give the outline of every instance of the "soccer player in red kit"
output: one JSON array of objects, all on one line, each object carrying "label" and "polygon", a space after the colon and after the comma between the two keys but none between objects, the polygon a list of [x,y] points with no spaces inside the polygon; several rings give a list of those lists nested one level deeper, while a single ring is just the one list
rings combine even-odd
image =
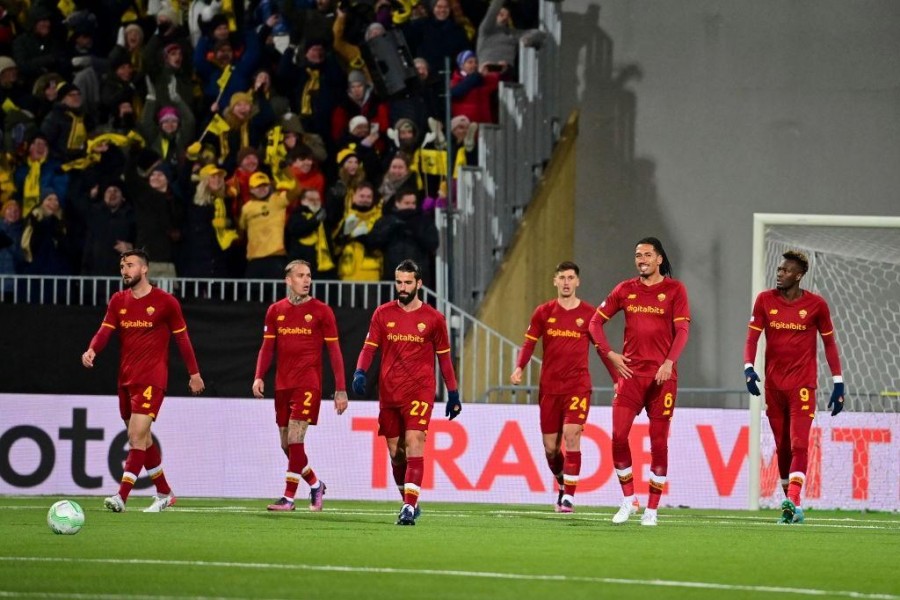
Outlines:
[{"label": "soccer player in red kit", "polygon": [[310,263],[302,260],[293,260],[285,267],[287,297],[269,306],[265,319],[263,341],[258,356],[252,391],[256,398],[264,398],[264,377],[276,354],[275,410],[282,446],[288,457],[285,490],[282,497],[267,507],[271,511],[294,511],[294,500],[301,477],[310,487],[310,511],[321,511],[326,485],[316,475],[309,465],[304,445],[308,426],[317,424],[322,394],[322,345],[326,345],[335,381],[334,406],[338,415],[342,415],[348,405],[345,383],[344,367],[334,313],[330,307],[310,295],[312,280]]},{"label": "soccer player in red kit", "polygon": [[802,523],[804,519],[800,496],[805,479],[808,457],[808,445],[811,425],[816,413],[817,359],[817,334],[822,338],[827,363],[833,378],[834,386],[828,406],[835,417],[843,408],[844,392],[841,364],[828,304],[822,297],[800,288],[800,282],[810,266],[806,254],[798,251],[789,251],[782,255],[783,259],[776,271],[776,288],[759,293],[755,301],[744,352],[745,375],[748,391],[754,395],[761,395],[757,384],[760,380],[754,368],[759,337],[764,331],[766,338],[765,361],[765,390],[766,412],[774,437],[779,471],[786,498],[782,504],[781,524]]},{"label": "soccer player in red kit", "polygon": [[443,315],[419,298],[418,292],[422,285],[421,272],[416,262],[406,259],[395,269],[395,285],[397,299],[381,305],[374,311],[366,339],[358,359],[352,387],[356,394],[364,395],[366,386],[366,373],[378,348],[382,352],[379,379],[379,435],[385,437],[395,480],[405,500],[397,520],[397,525],[415,525],[419,513],[418,504],[424,469],[423,457],[426,435],[432,415],[436,387],[434,363],[437,354],[443,380],[449,391],[444,414],[451,420],[461,412],[461,405],[454,371],[451,361],[447,326]]},{"label": "soccer player in red kit", "polygon": [[119,410],[127,428],[130,447],[118,492],[104,501],[105,507],[114,512],[122,512],[141,469],[145,467],[158,492],[145,512],[160,512],[175,503],[175,498],[163,473],[159,448],[153,443],[151,428],[161,409],[168,380],[168,355],[170,334],[174,336],[189,375],[189,389],[194,394],[200,394],[205,388],[187,331],[180,304],[172,295],[152,285],[148,279],[149,259],[143,250],[137,249],[123,253],[119,264],[125,289],[112,295],[103,322],[82,356],[83,367],[92,368],[97,354],[106,346],[114,331],[118,331],[121,347],[118,380]]},{"label": "soccer player in red kit", "polygon": [[[592,344],[588,328],[595,308],[575,295],[580,284],[578,264],[566,261],[556,267],[553,283],[557,290],[557,298],[538,306],[533,313],[515,368],[509,379],[513,385],[521,384],[523,371],[531,358],[538,340],[543,338],[543,359],[541,370],[539,393],[540,425],[547,464],[558,483],[559,491],[555,507],[556,512],[569,513],[574,512],[574,496],[580,472],[581,462],[580,439],[590,408],[591,382],[587,359]],[[561,443],[565,442],[565,455],[561,451]]]},{"label": "soccer player in red kit", "polygon": [[[618,375],[612,404],[613,422],[613,462],[624,496],[621,506],[611,520],[616,524],[623,523],[638,510],[639,504],[635,496],[629,435],[634,420],[642,409],[646,410],[650,423],[651,461],[648,504],[641,517],[641,525],[657,526],[657,510],[666,480],[668,460],[667,438],[677,395],[677,361],[688,340],[690,315],[687,291],[683,284],[671,277],[671,266],[660,241],[652,236],[637,241],[634,257],[639,276],[622,282],[615,287],[593,316],[589,329],[602,355],[607,357]],[[625,313],[624,347],[621,354],[612,351],[603,330],[605,324],[619,310]]]}]

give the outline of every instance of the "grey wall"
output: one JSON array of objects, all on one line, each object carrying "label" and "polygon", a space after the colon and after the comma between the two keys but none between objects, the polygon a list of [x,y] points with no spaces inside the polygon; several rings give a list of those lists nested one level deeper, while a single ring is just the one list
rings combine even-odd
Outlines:
[{"label": "grey wall", "polygon": [[[598,303],[617,281],[633,276],[633,242],[649,234],[662,239],[678,277],[688,285],[693,315],[692,338],[680,364],[681,386],[741,387],[742,349],[752,299],[750,281],[753,212],[900,215],[900,2],[893,0],[721,0],[605,0],[601,3],[567,0],[563,5],[563,89],[576,91],[566,109],[581,109],[577,187],[576,259],[582,266],[582,297]],[[613,335],[621,340],[620,316]]]}]

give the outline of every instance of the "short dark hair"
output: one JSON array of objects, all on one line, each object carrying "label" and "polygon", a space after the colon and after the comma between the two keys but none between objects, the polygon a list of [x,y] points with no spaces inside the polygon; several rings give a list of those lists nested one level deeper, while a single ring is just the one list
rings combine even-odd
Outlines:
[{"label": "short dark hair", "polygon": [[809,260],[808,256],[805,252],[795,249],[791,249],[782,254],[782,258],[796,262],[801,268],[802,274],[807,274],[809,267]]},{"label": "short dark hair", "polygon": [[580,275],[580,270],[577,264],[571,261],[563,261],[556,266],[555,273],[559,273],[568,270],[572,270],[576,273],[576,277]]},{"label": "short dark hair", "polygon": [[662,263],[660,266],[660,274],[664,276],[672,276],[672,269],[671,264],[663,247],[659,239],[654,237],[645,237],[636,242],[635,246],[645,244],[652,245],[657,254],[661,255],[663,259]]},{"label": "short dark hair", "polygon": [[132,256],[138,257],[140,259],[147,265],[149,266],[150,262],[149,255],[144,249],[140,248],[137,248],[124,252],[120,255],[120,262],[126,258]]},{"label": "short dark hair", "polygon": [[406,259],[401,261],[395,269],[395,272],[413,273],[416,280],[419,281],[422,279],[422,275],[421,270],[417,263],[410,259]]}]

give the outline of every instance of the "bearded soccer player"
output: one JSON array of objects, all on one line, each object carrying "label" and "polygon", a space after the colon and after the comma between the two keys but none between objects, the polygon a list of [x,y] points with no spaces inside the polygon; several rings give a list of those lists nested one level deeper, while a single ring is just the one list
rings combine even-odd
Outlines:
[{"label": "bearded soccer player", "polygon": [[[515,368],[509,379],[513,385],[521,384],[523,371],[531,358],[538,340],[543,338],[543,359],[541,370],[539,393],[540,425],[546,461],[559,486],[555,512],[574,513],[574,498],[581,467],[580,440],[590,407],[591,385],[588,358],[591,342],[588,326],[596,309],[576,296],[580,283],[579,268],[575,263],[566,261],[556,267],[553,283],[557,290],[557,298],[538,306],[533,313]],[[565,455],[560,449],[565,442]]]},{"label": "bearded soccer player", "polygon": [[393,475],[404,501],[396,525],[414,526],[419,515],[418,499],[420,495],[424,469],[423,458],[426,436],[432,415],[436,387],[434,363],[437,354],[443,380],[449,391],[444,414],[452,421],[462,410],[451,358],[447,326],[443,315],[420,299],[418,293],[422,285],[421,272],[417,264],[409,259],[400,262],[395,271],[395,287],[397,299],[381,305],[374,311],[367,336],[358,359],[353,381],[353,391],[363,396],[366,386],[366,373],[378,348],[382,351],[379,378],[379,435],[385,438],[392,465]]},{"label": "bearded soccer player", "polygon": [[[629,435],[634,419],[645,409],[650,423],[651,461],[648,503],[641,517],[641,525],[657,526],[657,511],[666,480],[668,457],[667,437],[677,395],[677,361],[688,340],[690,315],[687,291],[683,284],[671,277],[671,266],[660,241],[652,236],[637,241],[634,256],[638,277],[624,281],[616,286],[594,314],[589,329],[602,355],[609,359],[618,376],[612,403],[613,423],[612,451],[614,467],[625,497],[612,520],[615,524],[623,523],[640,509],[635,495]],[[620,310],[625,312],[624,348],[621,354],[612,350],[603,330],[604,325]]]},{"label": "bearded soccer player", "polygon": [[174,336],[190,377],[188,385],[192,394],[200,394],[205,388],[179,303],[172,295],[152,285],[148,279],[149,258],[143,250],[137,249],[123,253],[120,262],[120,271],[125,289],[114,294],[109,301],[107,312],[100,327],[82,356],[82,365],[92,369],[96,357],[105,347],[114,331],[118,331],[121,345],[118,385],[119,409],[127,428],[130,447],[118,492],[104,501],[105,507],[114,512],[122,512],[141,469],[145,468],[155,485],[157,492],[151,504],[144,512],[159,512],[174,504],[176,500],[162,470],[160,449],[153,442],[151,427],[161,409],[168,380],[168,354],[170,334]]},{"label": "bearded soccer player", "polygon": [[759,293],[755,301],[744,352],[745,376],[748,391],[754,395],[761,395],[757,384],[760,380],[754,368],[759,337],[764,331],[766,338],[765,361],[765,391],[766,413],[774,437],[781,484],[786,496],[781,506],[782,514],[780,522],[785,524],[802,523],[804,518],[800,495],[805,480],[808,458],[808,447],[811,425],[816,413],[817,355],[817,334],[822,338],[827,363],[832,374],[834,386],[828,406],[835,417],[843,408],[845,393],[840,360],[828,304],[821,296],[800,288],[800,282],[810,266],[806,253],[792,250],[784,253],[776,272],[776,288]]},{"label": "bearded soccer player", "polygon": [[305,436],[309,425],[317,425],[322,393],[322,345],[327,348],[335,382],[334,404],[337,415],[343,414],[348,405],[345,383],[344,368],[334,313],[330,307],[310,295],[312,280],[310,263],[302,260],[293,260],[285,267],[285,281],[287,285],[287,297],[269,306],[265,319],[263,341],[258,356],[252,391],[256,398],[264,398],[264,377],[276,355],[275,410],[282,446],[288,457],[285,490],[282,497],[267,507],[269,511],[294,511],[294,500],[301,477],[310,487],[310,511],[321,511],[326,485],[316,475],[310,466],[305,449]]}]

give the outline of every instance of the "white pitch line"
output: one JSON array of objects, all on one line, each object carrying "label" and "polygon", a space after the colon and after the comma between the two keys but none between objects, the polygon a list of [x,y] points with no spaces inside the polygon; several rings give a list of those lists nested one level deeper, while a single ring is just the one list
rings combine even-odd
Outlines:
[{"label": "white pitch line", "polygon": [[[579,512],[575,515],[551,513],[547,510],[458,510],[433,509],[427,512],[428,517],[445,518],[457,518],[475,515],[503,517],[528,516],[545,518],[549,520],[575,520],[593,522],[606,522],[612,514],[594,510]],[[735,515],[719,516],[712,514],[685,514],[663,510],[660,520],[671,526],[680,527],[702,524],[741,524],[767,526],[778,524],[774,515]],[[900,526],[900,519],[871,519],[847,517],[834,518],[811,516],[810,520],[803,524],[802,528],[819,528],[893,530]],[[165,511],[169,513],[226,513],[249,514],[266,512],[260,507],[230,506],[190,507],[178,506]],[[322,512],[329,514],[352,516],[363,516],[393,514],[391,509],[356,509],[327,508]],[[47,507],[41,505],[0,505],[0,510],[42,510]],[[275,518],[298,518],[293,512]],[[307,518],[317,518],[314,514]]]},{"label": "white pitch line", "polygon": [[[53,599],[58,598],[66,600],[72,599],[77,600],[259,600],[258,597],[248,598],[230,596],[226,597],[194,596],[149,595],[145,594],[136,595],[130,594],[88,594],[67,592],[63,593],[55,592],[24,592],[5,590],[0,590],[0,598],[42,598]],[[283,600],[271,598],[265,600]]]},{"label": "white pitch line", "polygon": [[578,576],[529,574],[494,572],[452,570],[394,568],[336,565],[285,564],[273,563],[246,563],[219,561],[189,561],[150,559],[124,559],[29,557],[16,557],[0,556],[0,562],[43,562],[59,564],[63,562],[76,563],[127,565],[202,567],[220,569],[287,570],[323,572],[433,576],[507,580],[564,582],[562,583],[585,583],[653,587],[700,589],[727,591],[740,591],[764,594],[791,594],[805,596],[836,596],[866,600],[900,600],[900,596],[892,594],[837,590],[807,589],[773,586],[762,586],[654,579],[650,580]]}]

